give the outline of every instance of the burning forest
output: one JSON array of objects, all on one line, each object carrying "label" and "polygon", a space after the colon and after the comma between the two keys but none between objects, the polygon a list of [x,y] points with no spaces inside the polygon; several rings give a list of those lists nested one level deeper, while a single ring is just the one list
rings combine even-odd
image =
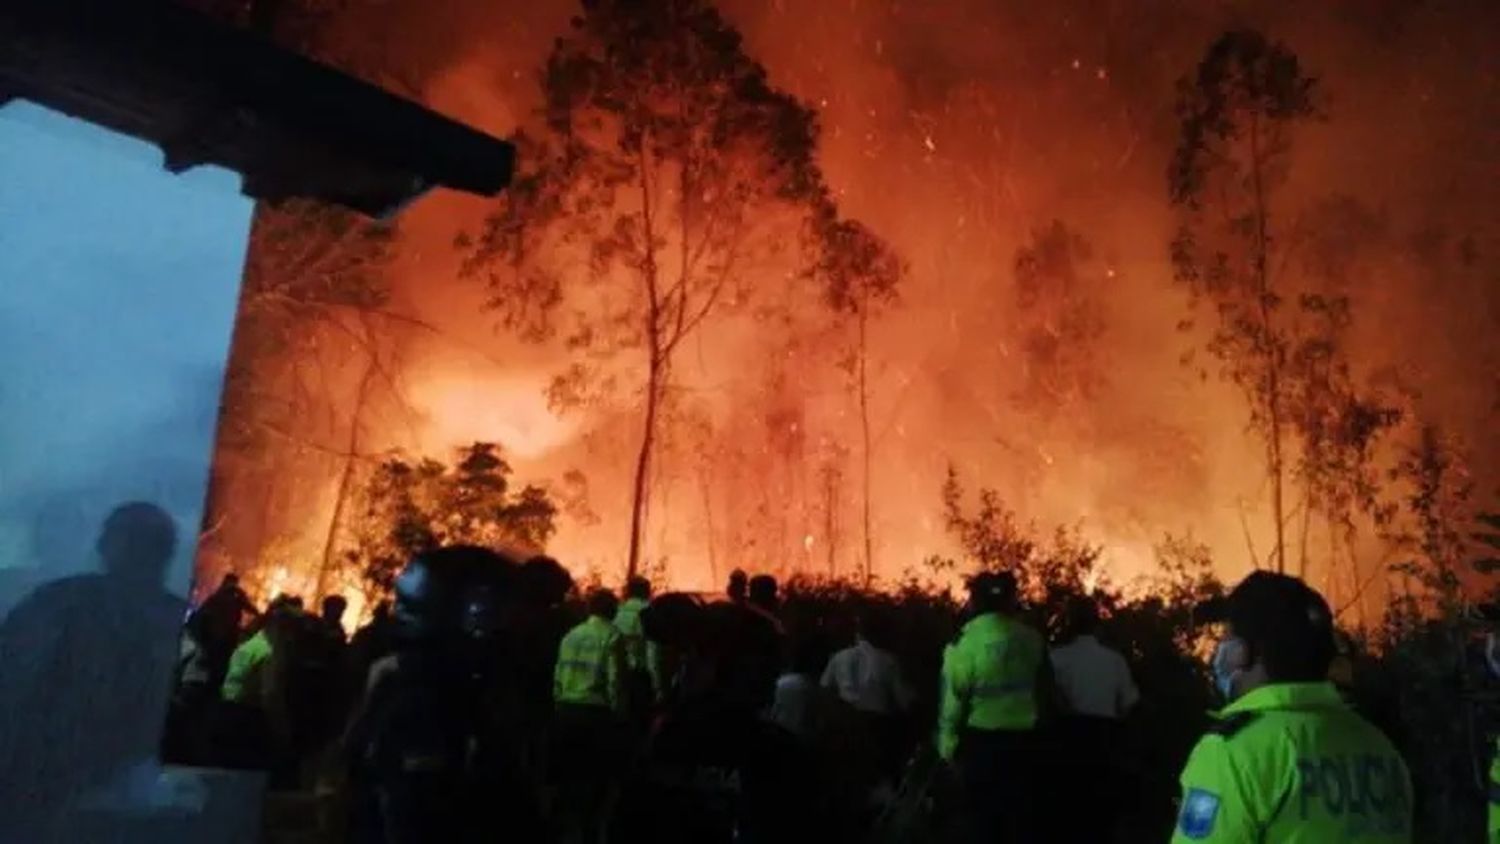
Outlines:
[{"label": "burning forest", "polygon": [[412,547],[458,539],[551,554],[580,576],[612,583],[639,571],[680,590],[714,589],[733,568],[882,585],[944,584],[976,563],[1008,563],[1005,536],[1062,536],[1091,552],[1090,577],[1126,586],[1185,554],[1230,581],[1259,566],[1305,576],[1350,625],[1373,625],[1393,599],[1485,590],[1480,533],[1500,489],[1494,429],[1500,407],[1500,286],[1493,195],[1497,8],[1483,3],[1096,3],[694,2],[494,4],[348,0],[257,4],[246,21],[274,39],[518,144],[518,178],[498,201],[433,194],[387,225],[308,203],[259,208],[247,263],[199,560],[200,584],[237,569],[258,592],[345,593],[360,605],[378,597]]}]

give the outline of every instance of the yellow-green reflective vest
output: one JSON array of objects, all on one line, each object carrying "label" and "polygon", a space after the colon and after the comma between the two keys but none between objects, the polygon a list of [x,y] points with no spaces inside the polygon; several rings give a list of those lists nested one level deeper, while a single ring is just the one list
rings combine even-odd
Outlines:
[{"label": "yellow-green reflective vest", "polygon": [[957,749],[961,732],[965,727],[990,730],[1024,730],[1034,728],[1037,718],[1036,679],[1046,653],[1043,639],[1037,632],[1020,622],[996,613],[988,613],[975,618],[964,626],[958,639],[947,647],[944,653],[938,737],[938,749],[943,758],[951,761]]},{"label": "yellow-green reflective vest", "polygon": [[1172,842],[1327,844],[1334,842],[1366,842],[1384,844],[1412,841],[1412,789],[1407,767],[1387,737],[1348,707],[1330,682],[1271,684],[1247,693],[1218,714],[1213,728],[1197,743],[1180,778],[1183,798]]},{"label": "yellow-green reflective vest", "polygon": [[574,628],[562,639],[554,674],[554,701],[559,703],[601,706],[621,711],[625,704],[623,687],[624,649],[623,637],[610,621],[593,615]]},{"label": "yellow-green reflective vest", "polygon": [[273,650],[265,629],[261,630],[237,647],[232,653],[221,689],[221,697],[227,701],[258,706],[263,706],[268,672]]},{"label": "yellow-green reflective vest", "polygon": [[648,602],[641,598],[628,598],[620,605],[613,623],[623,636],[626,665],[632,671],[645,671],[650,675],[653,695],[661,696],[661,659],[658,644],[646,638],[641,618],[642,611],[647,608]]},{"label": "yellow-green reflective vest", "polygon": [[1488,790],[1488,816],[1487,827],[1489,844],[1500,844],[1500,741],[1497,741],[1496,751],[1490,768]]}]

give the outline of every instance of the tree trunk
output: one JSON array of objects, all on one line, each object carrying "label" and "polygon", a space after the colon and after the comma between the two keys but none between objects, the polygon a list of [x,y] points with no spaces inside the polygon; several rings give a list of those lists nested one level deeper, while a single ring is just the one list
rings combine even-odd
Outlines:
[{"label": "tree trunk", "polygon": [[1308,576],[1309,551],[1308,547],[1312,513],[1312,494],[1304,488],[1302,522],[1300,540],[1299,568],[1298,577],[1305,580]]},{"label": "tree trunk", "polygon": [[[655,496],[655,501],[648,495],[643,520],[648,526],[653,504],[660,513],[671,513],[670,499],[672,491],[672,483],[662,483],[660,478],[648,475],[647,488]],[[656,548],[659,554],[665,554],[665,550],[668,546],[670,523],[668,519],[658,519]],[[649,471],[654,475],[661,471],[659,463],[653,461]]]},{"label": "tree trunk", "polygon": [[1252,112],[1250,124],[1251,168],[1257,229],[1254,258],[1257,287],[1257,305],[1262,325],[1266,372],[1264,399],[1269,427],[1268,440],[1269,467],[1272,484],[1272,501],[1275,524],[1275,571],[1285,573],[1285,547],[1284,469],[1281,408],[1281,350],[1274,332],[1271,311],[1271,283],[1268,266],[1268,212],[1263,185],[1263,163],[1260,152],[1258,119]]},{"label": "tree trunk", "polygon": [[830,580],[835,579],[837,575],[836,567],[837,537],[836,509],[838,505],[837,486],[837,479],[833,471],[830,469],[824,472],[824,512],[825,520],[824,524],[827,568]]},{"label": "tree trunk", "polygon": [[871,437],[869,413],[867,374],[867,347],[868,291],[862,286],[859,320],[858,388],[862,435],[862,456],[863,468],[862,479],[863,567],[864,586],[869,587],[873,579],[873,549],[871,503]]},{"label": "tree trunk", "polygon": [[[636,142],[639,185],[642,207],[644,250],[641,271],[647,294],[645,337],[649,357],[646,390],[646,411],[632,488],[631,523],[626,574],[627,580],[636,577],[639,571],[651,453],[654,447],[656,421],[665,367],[666,342],[662,322],[662,303],[658,287],[655,225],[651,192],[651,173],[648,138],[643,137]],[[685,300],[679,306],[685,308]]]},{"label": "tree trunk", "polygon": [[1357,622],[1361,630],[1370,630],[1365,605],[1365,594],[1367,590],[1363,588],[1362,570],[1357,549],[1357,533],[1350,527],[1346,532],[1344,542],[1349,557],[1351,582],[1356,604]]},{"label": "tree trunk", "polygon": [[358,457],[363,414],[369,390],[376,369],[373,359],[367,365],[359,383],[348,435],[344,463],[333,509],[325,537],[323,556],[316,582],[313,599],[320,600],[328,593],[331,578],[336,567],[335,555],[337,550],[338,534],[352,489]]},{"label": "tree trunk", "polygon": [[[1325,588],[1325,596],[1331,607],[1336,608],[1341,606],[1337,589],[1337,562],[1339,555],[1339,548],[1338,533],[1333,516],[1326,516],[1327,543],[1328,547],[1327,551],[1328,567],[1324,574]],[[1358,589],[1357,579],[1353,588]]]},{"label": "tree trunk", "polygon": [[709,473],[701,466],[698,473],[700,493],[703,507],[708,561],[710,566],[711,582],[712,586],[718,586],[720,582],[716,554],[716,541],[713,516],[711,483]]},{"label": "tree trunk", "polygon": [[1279,573],[1285,573],[1285,526],[1284,503],[1284,481],[1282,439],[1282,422],[1280,418],[1280,401],[1274,396],[1280,389],[1277,368],[1273,363],[1269,378],[1272,395],[1269,402],[1270,426],[1269,456],[1271,465],[1273,514],[1275,519],[1275,570]]},{"label": "tree trunk", "polygon": [[629,550],[626,579],[637,577],[639,571],[647,489],[647,480],[654,441],[659,399],[661,368],[658,352],[652,348],[647,384],[646,413],[635,469],[632,491],[632,505]]}]

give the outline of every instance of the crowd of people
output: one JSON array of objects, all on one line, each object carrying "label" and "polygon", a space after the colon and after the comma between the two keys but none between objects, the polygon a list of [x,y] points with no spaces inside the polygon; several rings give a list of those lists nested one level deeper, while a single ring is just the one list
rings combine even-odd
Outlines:
[{"label": "crowd of people", "polygon": [[[369,623],[347,637],[344,600],[330,595],[313,614],[296,597],[280,596],[259,612],[231,575],[188,617],[167,736],[167,758],[201,764],[264,768],[274,789],[318,789],[339,797],[341,836],[356,842],[507,840],[547,842],[1135,841],[1139,832],[1122,826],[1121,736],[1141,696],[1124,655],[1107,645],[1109,620],[1085,597],[1061,607],[1062,631],[1050,645],[1009,572],[985,572],[968,581],[968,601],[943,654],[937,690],[912,682],[899,654],[889,609],[874,602],[832,614],[785,613],[774,577],[734,572],[723,595],[653,594],[650,582],[633,577],[619,595],[603,588],[579,591],[563,567],[547,557],[518,562],[480,548],[456,547],[420,554],[396,580],[394,604],[378,607]],[[1320,596],[1296,578],[1257,572],[1203,617],[1227,625],[1211,668],[1227,704],[1185,764],[1174,841],[1410,841],[1412,790],[1404,764],[1387,739],[1346,706],[1329,678],[1336,654],[1331,614]]]}]

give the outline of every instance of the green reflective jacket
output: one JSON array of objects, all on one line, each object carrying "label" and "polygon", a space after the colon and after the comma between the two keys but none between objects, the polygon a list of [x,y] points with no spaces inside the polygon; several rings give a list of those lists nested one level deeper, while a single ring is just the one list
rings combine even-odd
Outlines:
[{"label": "green reflective jacket", "polygon": [[1489,844],[1500,844],[1500,741],[1497,741],[1496,752],[1491,764],[1488,788],[1488,820],[1487,827]]},{"label": "green reflective jacket", "polygon": [[624,664],[624,638],[610,621],[592,615],[567,633],[561,642],[554,674],[554,701],[560,703],[604,706],[622,712],[626,704],[623,686]]},{"label": "green reflective jacket", "polygon": [[261,630],[233,650],[221,689],[222,698],[227,701],[262,706],[265,693],[266,674],[272,655],[272,647],[265,631]]},{"label": "green reflective jacket", "polygon": [[661,659],[658,644],[646,638],[641,618],[642,611],[648,607],[648,601],[641,598],[628,598],[620,605],[613,623],[624,638],[625,662],[630,671],[646,670],[651,678],[653,696],[660,696],[662,690],[661,679]]},{"label": "green reflective jacket", "polygon": [[1406,765],[1385,735],[1346,706],[1331,683],[1276,683],[1249,692],[1218,713],[1216,723],[1196,745],[1181,776],[1182,802],[1173,842],[1324,844],[1335,842],[1410,842],[1412,833],[1411,784]]},{"label": "green reflective jacket", "polygon": [[947,647],[944,654],[938,733],[938,751],[945,760],[953,760],[963,727],[994,730],[1025,730],[1035,727],[1038,712],[1036,683],[1046,652],[1042,636],[1023,623],[996,613],[988,613],[974,618],[964,626],[958,639]]}]

